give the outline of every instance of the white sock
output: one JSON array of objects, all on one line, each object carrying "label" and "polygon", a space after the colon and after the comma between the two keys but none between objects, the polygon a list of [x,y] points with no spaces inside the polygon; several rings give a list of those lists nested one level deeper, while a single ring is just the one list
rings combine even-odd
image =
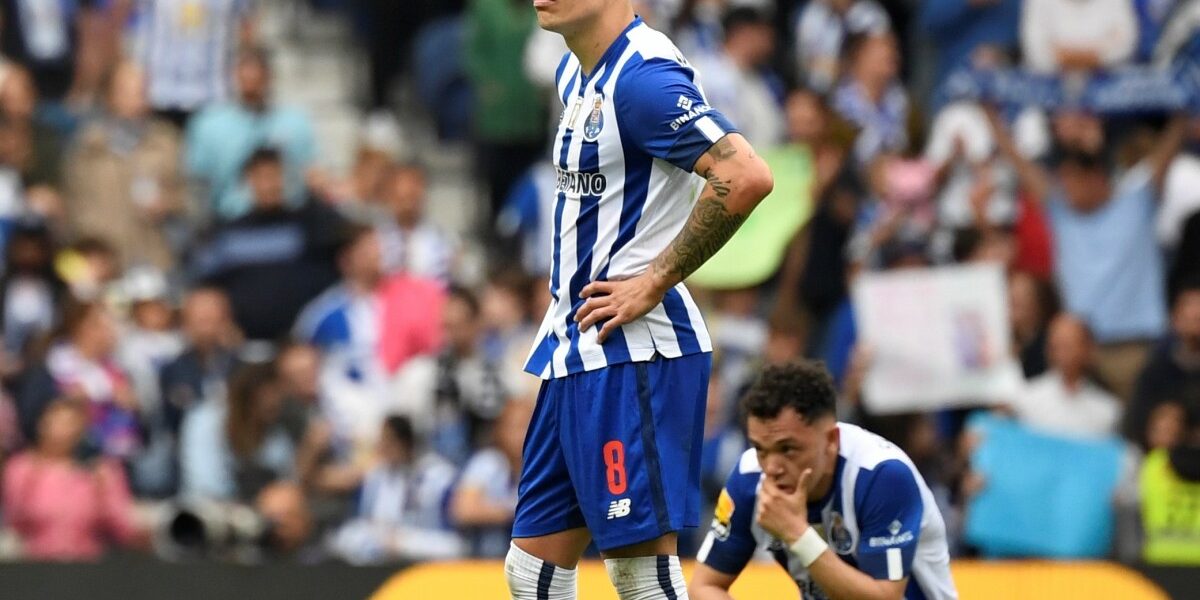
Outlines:
[{"label": "white sock", "polygon": [[678,556],[659,555],[645,557],[606,559],[605,565],[611,580],[621,600],[688,600],[688,595]]},{"label": "white sock", "polygon": [[520,549],[515,544],[511,544],[505,562],[505,572],[512,600],[575,600],[577,596],[576,585],[577,569],[566,569],[544,561]]}]

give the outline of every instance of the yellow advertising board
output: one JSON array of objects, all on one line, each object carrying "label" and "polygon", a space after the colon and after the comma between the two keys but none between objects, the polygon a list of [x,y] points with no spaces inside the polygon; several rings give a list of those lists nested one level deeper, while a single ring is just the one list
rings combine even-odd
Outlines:
[{"label": "yellow advertising board", "polygon": [[[951,566],[961,597],[965,600],[1057,600],[1083,598],[1090,600],[1116,599],[1127,600],[1168,600],[1167,595],[1139,573],[1115,564],[1097,562],[1007,561],[960,561]],[[420,565],[401,572],[386,583],[370,600],[427,600],[508,599],[502,562],[475,561]],[[732,589],[733,597],[740,599],[794,599],[797,595],[796,587],[782,569],[771,563],[756,563],[749,566]],[[579,587],[581,600],[617,600],[601,562],[589,561],[581,565]],[[685,575],[690,575],[692,564],[684,563]]]}]

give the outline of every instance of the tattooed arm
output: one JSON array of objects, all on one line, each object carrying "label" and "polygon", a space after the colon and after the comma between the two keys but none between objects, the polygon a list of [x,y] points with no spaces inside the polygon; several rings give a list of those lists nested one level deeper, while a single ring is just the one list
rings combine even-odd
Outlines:
[{"label": "tattooed arm", "polygon": [[740,134],[729,134],[717,141],[696,163],[694,170],[706,179],[706,183],[685,225],[668,247],[655,259],[644,274],[624,281],[594,282],[583,289],[582,297],[589,299],[577,312],[576,319],[580,324],[580,330],[585,331],[600,321],[608,319],[597,336],[602,343],[614,328],[642,317],[660,303],[667,291],[693,273],[719,250],[734,234],[754,208],[773,188],[773,179],[768,167]]}]

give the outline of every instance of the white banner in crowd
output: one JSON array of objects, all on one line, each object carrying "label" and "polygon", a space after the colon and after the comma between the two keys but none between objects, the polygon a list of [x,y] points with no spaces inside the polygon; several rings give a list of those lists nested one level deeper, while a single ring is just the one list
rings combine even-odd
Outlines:
[{"label": "white banner in crowd", "polygon": [[1013,398],[1024,382],[1017,359],[1012,354],[1006,284],[1002,269],[997,265],[974,265],[863,274],[854,285],[853,298],[860,343],[869,347],[871,360],[863,390],[866,411],[877,414],[924,411],[975,404],[989,404]]}]

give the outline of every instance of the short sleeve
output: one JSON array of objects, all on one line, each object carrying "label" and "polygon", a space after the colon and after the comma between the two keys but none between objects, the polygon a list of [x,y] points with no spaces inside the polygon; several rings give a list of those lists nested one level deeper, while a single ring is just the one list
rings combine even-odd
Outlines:
[{"label": "short sleeve", "polygon": [[759,473],[743,474],[735,467],[718,499],[711,527],[697,555],[697,561],[725,574],[736,575],[741,572],[752,557],[757,545],[752,529]]},{"label": "short sleeve", "polygon": [[737,130],[724,115],[710,106],[694,80],[694,71],[683,63],[661,58],[656,58],[638,64],[622,73],[615,99],[623,143],[631,143],[643,152],[690,172],[701,155],[724,136]]},{"label": "short sleeve", "polygon": [[919,486],[911,467],[898,460],[889,460],[879,464],[874,470],[862,472],[855,491],[855,503],[860,531],[857,557],[860,569],[876,579],[897,581],[909,576],[919,540],[924,505]]}]

